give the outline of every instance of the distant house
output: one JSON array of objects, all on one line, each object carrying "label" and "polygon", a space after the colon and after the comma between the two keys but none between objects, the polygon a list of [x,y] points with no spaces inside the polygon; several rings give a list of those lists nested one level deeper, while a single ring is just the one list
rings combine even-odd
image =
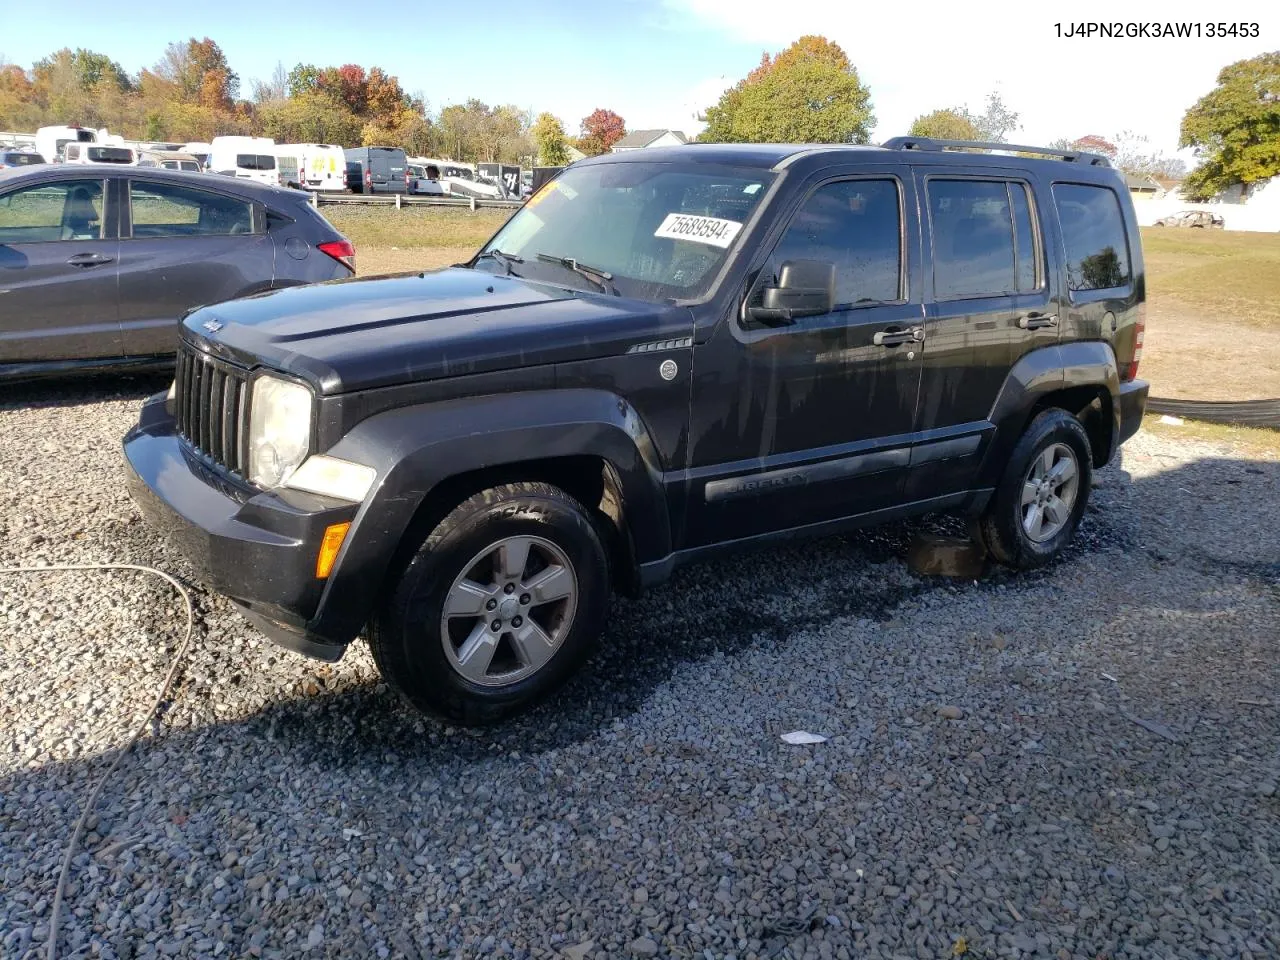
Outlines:
[{"label": "distant house", "polygon": [[1152,179],[1160,186],[1161,190],[1160,197],[1179,197],[1181,194],[1183,182],[1181,178],[1171,178],[1167,177],[1153,176]]},{"label": "distant house", "polygon": [[659,129],[634,131],[629,133],[613,145],[612,152],[621,152],[638,149],[682,145],[688,143],[688,139],[682,131]]},{"label": "distant house", "polygon": [[1163,195],[1163,188],[1151,176],[1141,176],[1126,174],[1125,178],[1130,193],[1134,200],[1151,200]]}]

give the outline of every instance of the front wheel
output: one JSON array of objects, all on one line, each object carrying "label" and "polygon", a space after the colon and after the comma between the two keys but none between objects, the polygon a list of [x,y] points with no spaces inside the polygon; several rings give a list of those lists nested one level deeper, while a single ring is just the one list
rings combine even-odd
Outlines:
[{"label": "front wheel", "polygon": [[1017,569],[1032,569],[1053,561],[1071,541],[1086,507],[1092,484],[1092,461],[1088,437],[1080,421],[1064,410],[1055,408],[1039,413],[1027,428],[1011,454],[1006,470],[979,524],[986,546],[998,561]]},{"label": "front wheel", "polygon": [[516,483],[483,491],[465,501],[440,522],[407,566],[370,626],[370,648],[383,677],[416,707],[469,726],[495,722],[528,707],[563,684],[594,650],[605,621],[609,589],[606,552],[590,515],[578,502],[559,489],[542,483]]}]

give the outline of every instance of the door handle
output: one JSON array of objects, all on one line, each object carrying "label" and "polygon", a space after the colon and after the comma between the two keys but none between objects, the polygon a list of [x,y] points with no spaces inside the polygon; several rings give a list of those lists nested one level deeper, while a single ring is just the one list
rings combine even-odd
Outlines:
[{"label": "door handle", "polygon": [[71,257],[65,262],[69,265],[80,267],[90,267],[113,262],[114,258],[95,253],[82,253]]},{"label": "door handle", "polygon": [[925,333],[923,327],[913,327],[908,329],[898,330],[886,330],[875,333],[873,337],[873,344],[879,346],[895,346],[912,342],[922,342],[925,338]]},{"label": "door handle", "polygon": [[1059,318],[1055,315],[1047,315],[1036,312],[1033,312],[1018,319],[1018,326],[1023,329],[1030,330],[1057,326]]}]

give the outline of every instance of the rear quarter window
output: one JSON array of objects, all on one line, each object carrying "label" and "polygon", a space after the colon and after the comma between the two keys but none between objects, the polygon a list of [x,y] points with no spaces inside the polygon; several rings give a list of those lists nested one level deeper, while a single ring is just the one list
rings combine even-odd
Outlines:
[{"label": "rear quarter window", "polygon": [[1131,279],[1131,260],[1121,207],[1116,192],[1106,186],[1058,183],[1052,189],[1063,236],[1066,254],[1068,286],[1073,292],[1115,288],[1127,285]]}]

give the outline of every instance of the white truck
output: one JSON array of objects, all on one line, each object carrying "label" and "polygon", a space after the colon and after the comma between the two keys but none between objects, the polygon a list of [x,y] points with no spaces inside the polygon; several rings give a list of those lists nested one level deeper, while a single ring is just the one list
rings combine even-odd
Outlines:
[{"label": "white truck", "polygon": [[276,186],[280,185],[275,144],[271,138],[240,136],[220,136],[213,138],[210,144],[209,170],[214,173]]},{"label": "white truck", "polygon": [[278,157],[288,156],[297,159],[301,187],[314,191],[342,191],[348,188],[344,147],[322,143],[278,144],[276,149]]},{"label": "white truck", "polygon": [[70,143],[98,143],[98,136],[94,130],[73,125],[43,126],[37,130],[35,138],[36,149],[49,163],[62,162],[66,145]]}]

